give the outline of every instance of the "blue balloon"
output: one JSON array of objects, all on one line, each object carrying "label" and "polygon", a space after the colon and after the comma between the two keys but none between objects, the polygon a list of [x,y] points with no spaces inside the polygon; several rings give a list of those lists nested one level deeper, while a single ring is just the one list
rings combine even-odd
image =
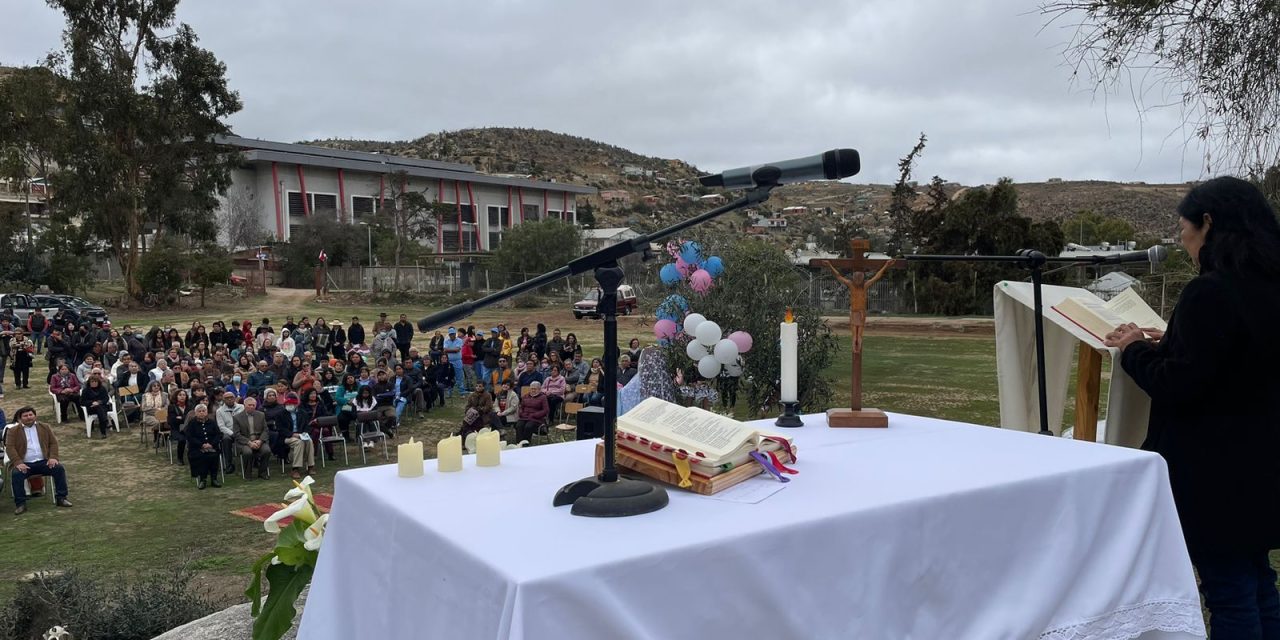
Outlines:
[{"label": "blue balloon", "polygon": [[690,241],[685,241],[681,246],[680,257],[687,263],[691,265],[699,265],[702,261],[701,248],[698,242]]},{"label": "blue balloon", "polygon": [[672,286],[678,284],[682,278],[677,267],[674,263],[670,263],[663,266],[660,271],[660,278],[665,285]]},{"label": "blue balloon", "polygon": [[688,311],[689,305],[685,298],[677,294],[673,294],[666,297],[659,305],[655,314],[658,319],[668,319],[672,320],[678,324],[681,323]]},{"label": "blue balloon", "polygon": [[717,256],[711,256],[703,263],[702,268],[706,270],[712,277],[718,277],[723,274],[725,269],[721,258]]}]

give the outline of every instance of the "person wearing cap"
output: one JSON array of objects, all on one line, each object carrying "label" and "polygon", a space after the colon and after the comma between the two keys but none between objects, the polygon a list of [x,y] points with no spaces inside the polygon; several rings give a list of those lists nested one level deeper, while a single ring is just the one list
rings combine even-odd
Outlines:
[{"label": "person wearing cap", "polygon": [[391,329],[391,324],[387,319],[387,313],[382,311],[379,315],[379,320],[374,324],[373,331],[377,333]]},{"label": "person wearing cap", "polygon": [[463,371],[463,366],[461,357],[461,353],[463,342],[462,338],[458,337],[456,328],[451,326],[447,331],[448,336],[444,342],[444,352],[448,360],[454,371],[454,388],[460,394],[464,393],[463,384],[465,379]]},{"label": "person wearing cap", "polygon": [[291,468],[291,477],[296,480],[302,477],[304,470],[307,475],[314,475],[315,449],[311,442],[311,438],[309,426],[303,422],[304,416],[298,412],[300,401],[298,395],[294,393],[290,393],[285,396],[284,407],[286,412],[283,419],[281,439],[288,451],[287,455],[288,463]]},{"label": "person wearing cap", "polygon": [[[481,331],[484,335],[483,348],[483,369],[479,372],[481,380],[488,384],[494,370],[498,368],[499,360],[501,358],[502,344],[497,328],[495,328],[485,331]],[[490,392],[495,391],[490,385]]]}]

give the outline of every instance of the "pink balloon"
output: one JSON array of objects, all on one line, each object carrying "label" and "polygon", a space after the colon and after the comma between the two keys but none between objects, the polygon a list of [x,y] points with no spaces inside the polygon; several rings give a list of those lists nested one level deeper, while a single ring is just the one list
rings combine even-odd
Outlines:
[{"label": "pink balloon", "polygon": [[682,277],[689,277],[691,273],[694,273],[696,267],[686,262],[681,258],[677,258],[675,264]]},{"label": "pink balloon", "polygon": [[733,342],[738,346],[739,353],[746,353],[753,347],[753,340],[749,333],[742,331],[736,331],[729,334],[727,338]]},{"label": "pink balloon", "polygon": [[678,328],[675,322],[669,319],[661,319],[654,323],[654,330],[655,336],[659,339],[669,339],[676,335]]},{"label": "pink balloon", "polygon": [[693,290],[698,293],[704,293],[711,288],[713,280],[709,272],[703,269],[697,269],[690,277],[690,285]]}]

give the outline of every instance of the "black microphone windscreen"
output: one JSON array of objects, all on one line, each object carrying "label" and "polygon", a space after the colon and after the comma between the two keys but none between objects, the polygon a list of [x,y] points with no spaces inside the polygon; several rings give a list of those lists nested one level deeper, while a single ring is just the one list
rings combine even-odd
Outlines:
[{"label": "black microphone windscreen", "polygon": [[860,170],[860,159],[857,150],[845,148],[828,151],[823,154],[823,166],[825,178],[833,180],[851,176],[857,174]]}]

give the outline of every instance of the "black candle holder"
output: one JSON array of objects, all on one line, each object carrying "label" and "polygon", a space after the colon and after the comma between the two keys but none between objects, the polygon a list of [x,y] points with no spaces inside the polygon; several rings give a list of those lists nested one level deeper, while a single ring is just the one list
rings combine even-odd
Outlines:
[{"label": "black candle holder", "polygon": [[782,402],[783,414],[776,419],[775,426],[787,428],[792,428],[805,426],[799,414],[799,402]]}]

